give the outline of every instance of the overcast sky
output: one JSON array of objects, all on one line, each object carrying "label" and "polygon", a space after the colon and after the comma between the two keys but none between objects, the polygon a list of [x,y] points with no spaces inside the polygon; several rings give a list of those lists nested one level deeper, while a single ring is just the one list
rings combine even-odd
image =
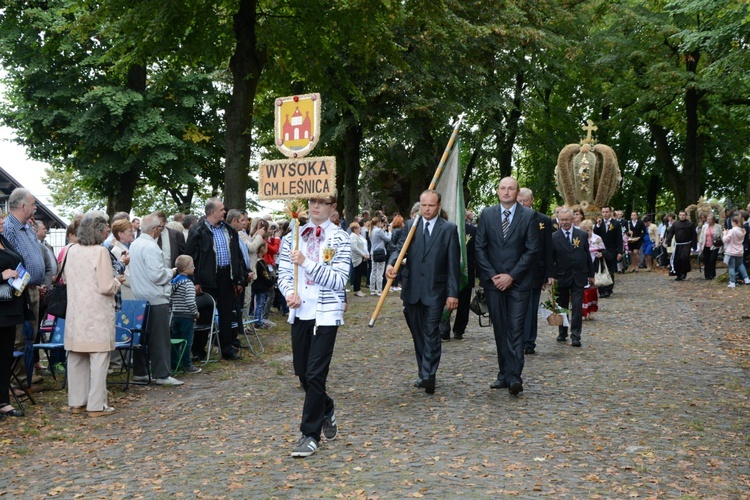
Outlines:
[{"label": "overcast sky", "polygon": [[6,127],[0,127],[0,166],[5,170],[26,188],[30,190],[39,200],[50,208],[56,211],[51,202],[49,189],[42,181],[46,164],[30,160],[27,155],[25,148],[12,141],[15,136],[12,130]]}]

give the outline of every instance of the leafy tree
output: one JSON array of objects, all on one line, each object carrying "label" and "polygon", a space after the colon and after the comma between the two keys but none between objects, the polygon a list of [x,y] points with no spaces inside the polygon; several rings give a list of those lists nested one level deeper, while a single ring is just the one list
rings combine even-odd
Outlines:
[{"label": "leafy tree", "polygon": [[92,195],[107,198],[107,212],[130,211],[134,193],[142,181],[158,189],[170,190],[179,205],[190,205],[190,195],[200,181],[197,176],[209,179],[219,171],[219,157],[216,152],[222,138],[219,118],[216,110],[221,101],[210,74],[190,72],[175,74],[160,72],[158,66],[129,65],[126,73],[119,75],[112,73],[112,66],[104,61],[108,42],[104,36],[92,36],[72,31],[71,26],[86,13],[75,1],[58,0],[46,2],[20,1],[12,3],[0,13],[0,44],[3,64],[6,68],[7,104],[0,116],[5,123],[14,128],[31,157],[49,163],[58,174],[75,172]]}]

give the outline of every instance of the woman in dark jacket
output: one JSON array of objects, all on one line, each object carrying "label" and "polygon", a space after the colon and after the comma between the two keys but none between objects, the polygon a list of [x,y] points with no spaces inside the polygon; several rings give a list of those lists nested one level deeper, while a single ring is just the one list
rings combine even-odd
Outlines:
[{"label": "woman in dark jacket", "polygon": [[[18,417],[23,416],[23,412],[16,409],[10,404],[10,381],[16,331],[17,325],[23,323],[25,318],[25,309],[28,307],[24,300],[25,293],[21,296],[15,296],[10,300],[0,300],[0,420],[9,416]],[[18,277],[16,270],[18,264],[22,262],[22,257],[11,246],[2,234],[4,227],[5,215],[0,213],[0,269],[2,273],[0,280],[0,285],[4,285],[9,279]]]}]

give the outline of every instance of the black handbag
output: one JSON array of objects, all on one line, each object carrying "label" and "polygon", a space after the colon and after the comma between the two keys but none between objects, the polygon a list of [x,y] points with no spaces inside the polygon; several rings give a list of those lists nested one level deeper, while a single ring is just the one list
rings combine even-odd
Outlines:
[{"label": "black handbag", "polygon": [[373,256],[372,257],[374,262],[385,262],[387,259],[387,255],[385,249],[378,248],[373,252]]},{"label": "black handbag", "polygon": [[71,245],[66,252],[62,265],[53,283],[53,287],[46,295],[44,299],[47,314],[60,318],[65,318],[67,309],[67,285],[61,281],[62,275],[70,248],[74,245]]}]

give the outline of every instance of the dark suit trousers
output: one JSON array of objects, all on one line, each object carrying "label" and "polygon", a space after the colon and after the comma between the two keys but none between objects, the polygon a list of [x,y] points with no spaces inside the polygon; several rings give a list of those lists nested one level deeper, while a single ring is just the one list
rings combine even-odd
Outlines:
[{"label": "dark suit trousers", "polygon": [[232,346],[232,342],[234,337],[232,330],[232,322],[234,318],[234,309],[236,305],[236,297],[234,293],[234,287],[231,280],[231,271],[228,269],[218,269],[216,277],[217,283],[217,288],[204,288],[203,291],[214,297],[219,317],[219,332],[218,336],[223,356],[232,354],[234,350]]},{"label": "dark suit trousers", "polygon": [[435,378],[441,356],[440,320],[444,308],[443,304],[436,306],[426,306],[420,301],[415,304],[404,304],[404,313],[407,324],[411,330],[419,372],[419,378],[426,380]]},{"label": "dark suit trousers", "polygon": [[296,319],[291,328],[293,359],[295,374],[299,377],[302,387],[306,392],[300,429],[304,436],[312,436],[319,441],[324,418],[332,413],[334,409],[334,402],[328,395],[326,391],[326,383],[337,334],[337,326],[318,326],[315,331],[315,320],[304,320]]},{"label": "dark suit trousers", "polygon": [[[459,303],[456,312],[453,329],[454,334],[462,336],[465,332],[469,321],[469,317],[471,296],[475,282],[475,271],[469,271],[468,276],[468,281],[467,286],[462,289],[459,293]],[[450,318],[440,323],[440,334],[444,337],[449,337],[451,328],[450,323]]]},{"label": "dark suit trousers", "polygon": [[464,335],[469,320],[470,304],[472,291],[475,283],[475,271],[469,270],[468,273],[468,281],[467,286],[462,289],[459,293],[459,303],[456,312],[456,317],[453,329],[454,334]]},{"label": "dark suit trousers", "polygon": [[530,290],[522,291],[515,287],[500,293],[494,286],[490,288],[485,288],[488,307],[493,326],[498,356],[498,363],[499,369],[498,378],[510,384],[517,381],[522,382],[521,375],[524,364],[524,325],[529,306]]},{"label": "dark suit trousers", "polygon": [[529,305],[524,324],[524,346],[526,347],[535,348],[538,330],[538,312],[541,294],[541,287],[535,287],[530,291]]},{"label": "dark suit trousers", "polygon": [[[570,311],[571,339],[580,341],[582,326],[582,312],[583,288],[572,283],[571,287],[558,287],[559,296],[558,305],[564,308],[568,309],[572,298],[572,304]],[[559,326],[559,335],[567,337],[568,333],[568,328],[564,326]]]}]

